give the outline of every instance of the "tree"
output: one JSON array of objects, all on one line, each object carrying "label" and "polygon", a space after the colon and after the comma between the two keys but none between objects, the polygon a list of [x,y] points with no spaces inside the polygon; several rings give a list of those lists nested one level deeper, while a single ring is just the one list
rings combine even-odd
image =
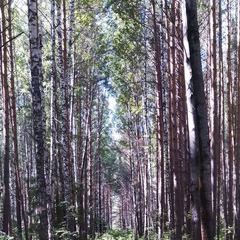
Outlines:
[{"label": "tree", "polygon": [[[239,146],[240,142],[240,127],[238,123],[239,123],[240,119],[240,84],[238,80],[237,85],[237,108],[236,125],[237,123],[236,130],[236,136],[237,134],[236,141],[237,148],[236,151],[236,213],[235,220],[236,224],[235,229],[235,239],[238,239],[240,236],[240,220],[239,222],[240,214],[240,197],[239,178],[239,164],[240,150]],[[240,9],[240,4],[238,1],[238,9],[237,18],[238,16],[237,23],[238,28],[237,37],[237,47],[238,59],[240,56]],[[237,78],[240,79],[240,66],[238,61],[237,68]]]},{"label": "tree", "polygon": [[220,128],[219,119],[220,119],[218,98],[219,90],[218,92],[219,81],[217,78],[217,58],[216,33],[216,1],[212,0],[210,3],[211,8],[210,21],[210,51],[211,80],[210,85],[211,86],[210,93],[210,108],[211,134],[210,132],[211,140],[211,156],[213,168],[212,177],[213,175],[214,180],[212,188],[213,190],[213,216],[217,216],[212,218],[213,224],[213,231],[215,236],[216,226],[216,221],[218,217],[217,213],[218,191],[219,184],[218,179],[220,163],[217,159],[220,159]]},{"label": "tree", "polygon": [[18,237],[22,235],[22,220],[23,218],[24,227],[24,231],[26,240],[28,240],[28,229],[25,210],[24,207],[24,201],[23,197],[22,184],[20,175],[19,164],[18,133],[17,127],[16,96],[15,81],[16,81],[14,76],[15,72],[14,63],[15,60],[14,55],[14,47],[12,33],[12,8],[11,1],[9,1],[8,4],[8,14],[9,30],[8,28],[10,42],[9,43],[9,47],[10,69],[10,92],[11,96],[10,101],[10,113],[12,129],[13,148],[14,152],[14,161],[16,190],[16,208],[18,233]]},{"label": "tree", "polygon": [[48,239],[48,231],[47,208],[46,179],[45,178],[45,160],[47,156],[46,154],[45,123],[44,105],[43,86],[42,51],[41,32],[39,31],[38,14],[38,2],[35,0],[28,0],[28,11],[29,37],[30,50],[31,72],[32,101],[33,115],[33,127],[34,135],[35,151],[36,167],[37,183],[38,215],[40,221],[38,231],[40,240],[44,240]]},{"label": "tree", "polygon": [[[72,184],[73,180],[72,169],[72,157],[70,139],[71,138],[70,127],[69,104],[69,86],[70,82],[71,62],[71,57],[72,37],[74,18],[74,6],[75,2],[74,0],[70,2],[70,18],[69,35],[67,38],[66,15],[66,1],[64,0],[62,2],[63,23],[61,20],[61,13],[59,12],[58,17],[58,24],[59,22],[58,31],[58,56],[60,77],[61,99],[61,129],[62,133],[61,138],[61,156],[62,158],[60,164],[64,165],[63,166],[62,171],[63,178],[64,196],[66,211],[66,227],[67,231],[72,232],[75,230],[75,225],[73,215],[73,207]],[[63,35],[61,28],[61,24],[63,24]],[[58,5],[59,11],[61,10],[59,2]]]},{"label": "tree", "polygon": [[3,230],[7,235],[12,233],[11,211],[10,196],[10,123],[9,125],[10,120],[9,101],[10,101],[9,92],[8,75],[7,77],[8,72],[7,41],[7,30],[5,12],[5,6],[4,1],[1,1],[0,7],[1,9],[1,15],[2,19],[1,20],[1,38],[0,42],[1,48],[1,59],[0,57],[1,65],[1,70],[2,88],[3,110],[4,134],[4,185],[3,208]]},{"label": "tree", "polygon": [[[193,237],[195,239],[201,239],[201,230],[202,228],[202,239],[213,239],[212,224],[212,202],[211,169],[210,153],[207,110],[205,98],[204,85],[202,71],[198,25],[196,0],[186,0],[183,15],[184,19],[185,12],[187,18],[184,32],[186,57],[185,56],[186,73],[187,79],[186,84],[188,104],[188,111],[189,137],[191,161],[191,182],[192,204],[193,202],[192,211]],[[200,227],[199,222],[201,222],[201,229]]]}]

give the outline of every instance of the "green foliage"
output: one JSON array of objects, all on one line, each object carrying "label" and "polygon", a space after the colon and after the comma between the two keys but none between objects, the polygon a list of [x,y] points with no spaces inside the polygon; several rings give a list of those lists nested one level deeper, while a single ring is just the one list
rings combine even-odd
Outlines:
[{"label": "green foliage", "polygon": [[141,7],[140,0],[135,0],[131,1],[125,0],[109,0],[108,2],[107,0],[105,7],[107,8],[111,8],[115,13],[119,14],[119,15],[122,19],[127,21],[127,20],[131,19],[135,20],[135,21],[139,19],[139,15],[141,12]]},{"label": "green foliage", "polygon": [[232,226],[230,226],[227,228],[222,227],[220,230],[220,232],[219,236],[215,236],[215,238],[213,239],[220,240],[225,240],[227,235],[232,235],[234,232],[234,227]]},{"label": "green foliage", "polygon": [[58,228],[55,232],[55,235],[61,239],[73,239],[71,238],[70,237],[70,236],[75,237],[77,238],[78,236],[77,232],[70,232],[66,230],[66,227],[60,227],[62,228]]},{"label": "green foliage", "polygon": [[[95,239],[98,240],[130,240],[134,239],[134,234],[132,230],[127,231],[116,229],[118,230],[110,230],[105,233],[105,234]],[[147,238],[142,237],[137,239],[142,240],[148,239],[151,240],[157,240],[158,238],[158,236],[156,232],[154,231],[149,231],[149,234]],[[166,231],[161,239],[164,240],[168,240],[172,239],[171,237],[171,233]],[[182,235],[182,239],[188,240],[192,239],[187,235],[184,235],[183,237]]]},{"label": "green foliage", "polygon": [[133,239],[133,235],[132,231],[116,230],[110,230],[108,231],[100,237],[96,238],[96,240],[124,240],[122,239],[127,240],[131,240]]},{"label": "green foliage", "polygon": [[[132,240],[134,236],[133,230],[126,231],[117,229],[118,230],[110,230],[101,236],[95,239],[98,240]],[[153,240],[157,240],[158,238],[157,232],[149,230],[149,234],[147,238],[141,237],[143,238],[137,238],[140,240],[146,240],[144,239]],[[160,239],[165,240],[169,240],[173,239],[171,237],[172,233],[170,232],[165,232],[162,238]],[[189,240],[192,238],[188,235],[186,234],[182,236],[182,239],[185,240]],[[222,237],[221,240],[223,239]]]}]

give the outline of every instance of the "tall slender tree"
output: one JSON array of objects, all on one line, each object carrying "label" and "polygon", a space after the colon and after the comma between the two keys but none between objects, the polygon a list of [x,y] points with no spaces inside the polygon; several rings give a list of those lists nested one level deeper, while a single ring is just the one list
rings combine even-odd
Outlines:
[{"label": "tall slender tree", "polygon": [[10,123],[9,125],[10,119],[10,113],[9,108],[10,98],[9,94],[8,71],[8,58],[7,54],[8,50],[7,39],[7,33],[6,18],[5,14],[7,5],[2,0],[0,5],[1,11],[1,45],[1,68],[2,90],[3,109],[4,139],[4,185],[3,208],[3,230],[7,235],[12,233],[12,221],[10,197]]},{"label": "tall slender tree", "polygon": [[[227,191],[228,199],[226,199],[227,205],[227,210],[228,214],[227,219],[228,226],[233,226],[233,183],[234,185],[233,178],[233,172],[234,152],[233,131],[233,91],[232,93],[233,82],[231,68],[232,68],[231,57],[231,33],[232,29],[231,24],[231,1],[227,0],[227,40],[226,44],[227,52],[226,56],[227,64],[227,69],[226,67],[227,75],[227,112],[228,122],[227,126],[228,130],[228,154],[227,152],[228,160],[226,167],[227,165],[228,176]],[[232,233],[231,231],[226,234],[226,239],[232,239]]]},{"label": "tall slender tree", "polygon": [[42,54],[42,43],[41,34],[39,30],[38,13],[38,4],[37,0],[28,0],[28,13],[29,35],[30,52],[31,70],[31,84],[33,119],[33,126],[35,149],[36,168],[37,180],[37,191],[38,207],[37,209],[40,222],[38,227],[39,239],[44,240],[48,239],[48,231],[47,208],[47,198],[46,189],[45,168],[46,148],[45,129],[45,115],[43,89],[43,77]]},{"label": "tall slender tree", "polygon": [[216,32],[216,1],[212,0],[210,3],[211,10],[210,19],[210,37],[211,43],[210,47],[211,51],[210,55],[211,63],[211,84],[210,82],[211,87],[210,91],[211,91],[210,95],[211,95],[210,103],[211,109],[210,107],[211,121],[211,155],[212,163],[211,163],[213,171],[212,173],[213,183],[213,216],[215,216],[213,220],[213,228],[214,234],[216,229],[217,211],[217,195],[219,183],[218,182],[219,163],[218,159],[220,159],[220,130],[219,117],[218,88],[219,84],[217,80],[217,67]]},{"label": "tall slender tree", "polygon": [[[240,216],[240,195],[239,180],[240,182],[239,175],[239,170],[240,164],[239,166],[240,148],[240,126],[238,123],[240,120],[240,84],[238,80],[237,85],[237,90],[238,88],[237,97],[237,106],[236,125],[236,136],[237,134],[236,141],[236,188],[236,211],[235,220],[236,224],[235,231],[235,239],[238,239],[240,236],[240,220],[239,222]],[[238,28],[237,33],[237,44],[238,50],[237,48],[238,58],[240,58],[240,4],[238,1],[237,24]],[[237,68],[237,79],[240,79],[240,65],[238,61]]]},{"label": "tall slender tree", "polygon": [[200,212],[200,199],[198,187],[199,187],[199,174],[200,176],[199,167],[199,153],[197,147],[196,122],[196,118],[194,110],[194,99],[192,96],[193,92],[191,71],[190,58],[190,52],[188,38],[188,22],[186,8],[186,3],[185,1],[182,7],[183,31],[183,37],[184,59],[184,68],[186,91],[187,106],[188,126],[189,141],[190,163],[190,172],[191,176],[190,179],[191,183],[190,187],[191,197],[191,213],[192,231],[191,235],[193,239],[200,240],[201,238]]},{"label": "tall slender tree", "polygon": [[14,168],[16,188],[16,210],[17,220],[18,236],[20,237],[22,234],[22,221],[23,219],[24,227],[24,231],[26,240],[28,240],[28,229],[25,210],[21,178],[20,176],[19,161],[18,133],[17,126],[17,114],[16,107],[17,109],[16,97],[15,80],[16,82],[15,75],[14,77],[15,73],[14,60],[15,62],[14,53],[14,46],[12,32],[13,32],[12,25],[12,3],[10,0],[8,3],[8,17],[9,27],[8,29],[10,42],[9,42],[10,76],[10,92],[11,96],[10,101],[10,112],[12,131],[13,146],[14,156]]},{"label": "tall slender tree", "polygon": [[[191,172],[192,176],[191,183],[192,193],[196,195],[195,201],[193,197],[194,209],[192,206],[192,224],[198,223],[195,230],[194,228],[192,233],[197,235],[193,239],[213,239],[212,224],[212,197],[211,174],[210,148],[209,143],[208,123],[207,108],[205,98],[204,86],[201,61],[199,32],[198,28],[197,9],[196,0],[186,0],[185,11],[187,19],[186,18],[187,24],[184,33],[186,47],[185,48],[186,53],[185,62],[188,79],[186,86],[188,92],[188,115],[191,111],[191,118],[188,118],[190,142],[191,165],[192,167]],[[201,223],[202,232],[201,233],[199,223]],[[192,135],[194,139],[190,139]],[[185,14],[183,12],[183,19]],[[196,215],[196,222],[194,218]]]}]

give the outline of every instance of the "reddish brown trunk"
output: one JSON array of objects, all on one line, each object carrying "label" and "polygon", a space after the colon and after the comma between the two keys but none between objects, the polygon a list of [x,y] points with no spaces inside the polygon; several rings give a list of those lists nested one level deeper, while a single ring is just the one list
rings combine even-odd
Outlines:
[{"label": "reddish brown trunk", "polygon": [[[28,240],[28,232],[27,219],[26,221],[24,202],[21,183],[20,176],[19,166],[18,149],[18,141],[17,124],[16,115],[17,117],[16,108],[15,86],[14,71],[14,60],[13,47],[13,43],[11,40],[9,43],[10,66],[11,71],[10,75],[11,87],[11,91],[10,112],[11,116],[12,134],[13,141],[14,155],[15,178],[16,186],[16,206],[18,233],[20,237],[22,233],[22,217],[23,219],[24,227],[26,240]],[[12,39],[12,34],[11,11],[11,1],[9,1],[8,6],[8,12],[9,24],[9,39]]]},{"label": "reddish brown trunk", "polygon": [[8,78],[7,76],[8,72],[7,47],[7,38],[6,34],[7,30],[6,25],[5,8],[4,1],[1,1],[0,8],[1,6],[1,17],[2,15],[1,24],[1,30],[2,28],[1,37],[2,41],[0,43],[1,46],[4,46],[0,49],[1,51],[1,72],[2,84],[3,116],[4,141],[4,181],[3,202],[3,231],[7,234],[11,235],[12,231],[11,215],[10,196],[10,141],[9,110],[9,93]]},{"label": "reddish brown trunk", "polygon": [[156,82],[156,91],[157,95],[156,102],[157,113],[156,117],[157,131],[157,187],[157,199],[158,197],[157,204],[158,204],[157,209],[158,216],[157,223],[159,224],[158,231],[159,237],[163,237],[162,236],[164,229],[164,220],[166,216],[163,212],[166,210],[165,205],[165,186],[164,153],[163,148],[164,150],[164,144],[163,137],[164,139],[163,126],[163,117],[162,108],[163,104],[162,97],[162,83],[161,64],[160,59],[161,61],[160,50],[159,36],[157,24],[156,7],[155,0],[151,0],[153,15],[154,47],[155,55],[155,60]]}]

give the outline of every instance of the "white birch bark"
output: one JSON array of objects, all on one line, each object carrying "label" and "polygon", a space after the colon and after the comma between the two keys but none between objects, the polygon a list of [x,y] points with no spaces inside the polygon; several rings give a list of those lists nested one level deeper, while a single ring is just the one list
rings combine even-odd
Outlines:
[{"label": "white birch bark", "polygon": [[31,77],[32,95],[33,117],[33,125],[35,148],[36,167],[37,179],[37,185],[38,213],[40,221],[39,226],[39,239],[44,240],[48,239],[48,232],[47,209],[47,195],[46,190],[45,167],[46,150],[45,129],[45,115],[43,93],[43,89],[42,85],[43,81],[42,56],[41,47],[41,37],[39,33],[37,6],[37,0],[28,0],[28,9],[29,37],[30,47],[31,69]]},{"label": "white birch bark", "polygon": [[200,174],[199,169],[199,164],[197,144],[197,140],[196,125],[195,126],[196,119],[194,105],[192,75],[192,71],[190,63],[190,51],[188,39],[188,28],[186,8],[186,4],[185,0],[183,0],[182,5],[182,11],[183,33],[183,40],[184,62],[184,72],[186,93],[187,107],[188,130],[189,136],[188,135],[189,141],[190,163],[190,172],[191,176],[190,177],[191,181],[190,185],[191,197],[191,213],[192,231],[192,235],[193,239],[201,239],[200,214],[200,203],[199,188],[198,190],[199,184],[199,178]]}]

